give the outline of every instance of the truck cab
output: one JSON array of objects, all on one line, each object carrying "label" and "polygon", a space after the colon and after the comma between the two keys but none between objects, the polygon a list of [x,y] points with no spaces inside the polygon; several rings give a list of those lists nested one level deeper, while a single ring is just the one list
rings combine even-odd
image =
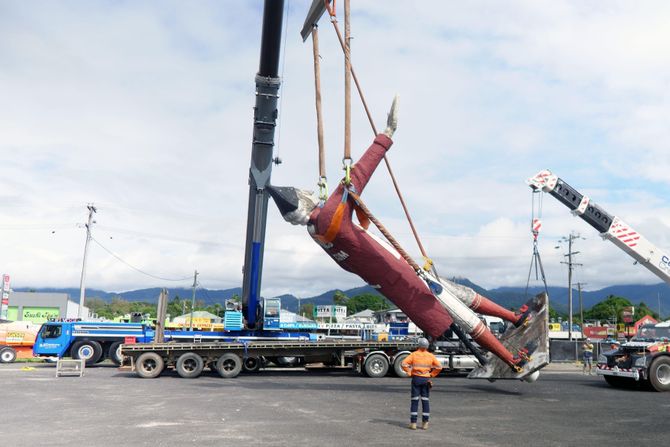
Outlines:
[{"label": "truck cab", "polygon": [[35,356],[48,357],[63,357],[70,345],[71,335],[71,327],[70,323],[52,322],[43,324],[37,335],[35,343],[33,346],[33,353]]},{"label": "truck cab", "polygon": [[85,359],[88,366],[109,358],[116,364],[121,364],[120,347],[124,342],[147,342],[153,340],[155,331],[140,323],[78,322],[48,322],[42,325],[33,347],[33,355],[41,357],[65,357],[70,356],[76,359]]},{"label": "truck cab", "polygon": [[635,336],[628,342],[623,344],[617,349],[604,352],[598,357],[597,374],[603,376],[607,383],[615,387],[621,387],[633,384],[637,382],[650,386],[657,391],[670,391],[670,320],[656,324],[648,324],[640,326]]}]

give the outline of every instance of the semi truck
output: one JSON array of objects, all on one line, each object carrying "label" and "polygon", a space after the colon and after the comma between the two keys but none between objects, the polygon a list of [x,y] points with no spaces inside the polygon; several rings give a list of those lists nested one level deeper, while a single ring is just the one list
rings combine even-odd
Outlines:
[{"label": "semi truck", "polygon": [[[416,339],[409,338],[386,341],[376,341],[328,338],[322,334],[279,330],[248,331],[244,330],[216,331],[164,331],[164,343],[154,343],[156,332],[153,327],[139,323],[73,322],[46,322],[38,331],[32,353],[37,357],[70,357],[84,360],[89,367],[108,359],[120,366],[125,361],[134,367],[140,377],[149,378],[157,377],[165,368],[174,368],[181,377],[190,378],[199,376],[207,366],[225,378],[234,377],[241,371],[254,372],[271,363],[281,367],[318,363],[334,366],[348,366],[370,377],[382,377],[391,371],[398,375],[404,375],[399,364],[416,346]],[[477,359],[455,336],[435,341],[436,355],[446,371],[467,371],[477,366]],[[494,326],[500,324],[498,319],[487,317],[486,323]],[[276,326],[271,320],[270,326]]]},{"label": "semi truck", "polygon": [[638,330],[635,336],[628,342],[623,344],[617,349],[605,352],[599,355],[597,363],[597,374],[604,377],[607,383],[614,387],[629,387],[637,383],[645,387],[650,387],[657,391],[670,391],[670,321],[654,324],[642,325]]}]

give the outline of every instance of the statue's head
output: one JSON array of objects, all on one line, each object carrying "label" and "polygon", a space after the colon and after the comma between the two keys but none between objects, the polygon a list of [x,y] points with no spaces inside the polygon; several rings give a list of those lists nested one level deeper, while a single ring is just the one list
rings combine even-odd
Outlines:
[{"label": "statue's head", "polygon": [[289,187],[268,186],[267,189],[285,220],[294,225],[307,225],[310,216],[312,212],[319,204],[319,199],[315,193],[311,191]]}]

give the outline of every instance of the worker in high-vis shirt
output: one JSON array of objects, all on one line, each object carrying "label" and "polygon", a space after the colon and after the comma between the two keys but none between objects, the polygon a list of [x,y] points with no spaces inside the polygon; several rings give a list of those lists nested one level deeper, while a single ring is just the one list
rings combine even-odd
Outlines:
[{"label": "worker in high-vis shirt", "polygon": [[434,355],[427,350],[429,346],[429,341],[425,338],[418,339],[418,349],[406,357],[401,364],[401,368],[412,378],[411,384],[410,429],[416,430],[417,426],[419,399],[422,403],[422,429],[428,430],[430,414],[429,396],[432,383],[430,379],[437,376],[442,369],[442,365]]}]

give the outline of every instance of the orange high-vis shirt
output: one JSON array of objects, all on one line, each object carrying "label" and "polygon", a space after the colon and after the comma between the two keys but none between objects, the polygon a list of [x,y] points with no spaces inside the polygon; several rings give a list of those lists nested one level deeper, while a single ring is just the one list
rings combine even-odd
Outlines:
[{"label": "orange high-vis shirt", "polygon": [[401,367],[405,372],[411,376],[426,377],[426,378],[435,377],[439,374],[442,369],[442,365],[433,354],[427,351],[423,351],[417,350],[406,357],[404,361],[402,362]]}]

